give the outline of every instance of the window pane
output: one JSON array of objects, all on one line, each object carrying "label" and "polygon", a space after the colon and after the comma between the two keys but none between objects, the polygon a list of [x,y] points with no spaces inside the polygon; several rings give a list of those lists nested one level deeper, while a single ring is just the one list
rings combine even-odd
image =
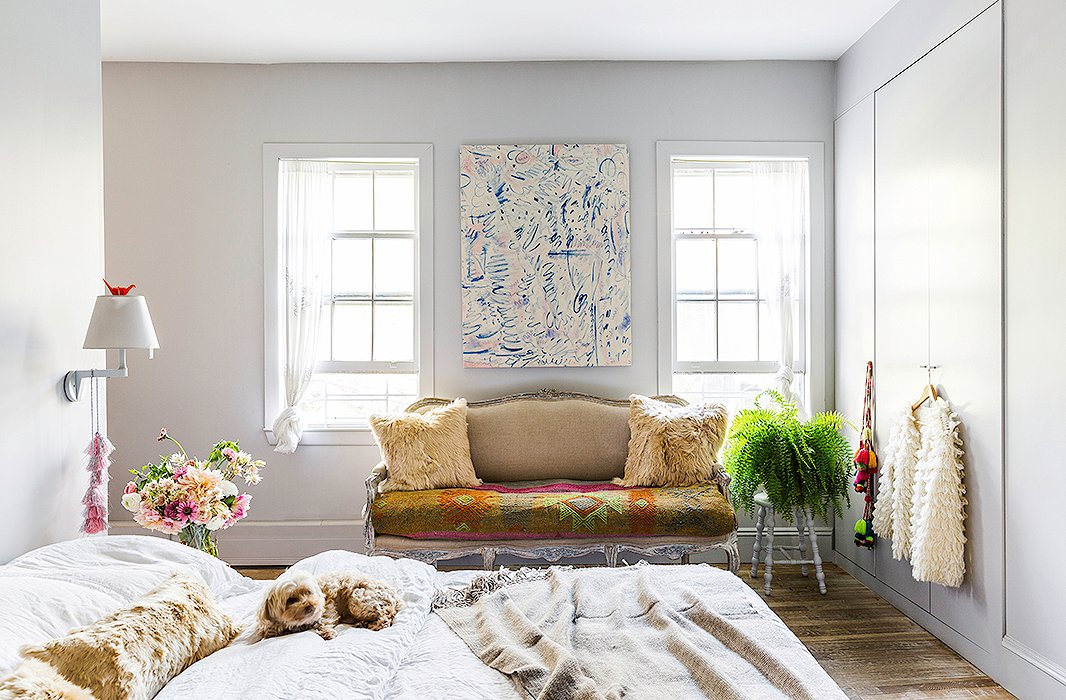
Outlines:
[{"label": "window pane", "polygon": [[334,177],[334,230],[341,231],[349,230],[363,231],[370,230],[373,225],[373,176],[371,171],[339,174]]},{"label": "window pane", "polygon": [[715,291],[715,241],[711,239],[679,239],[676,244],[676,290],[678,294],[700,294],[713,295]]},{"label": "window pane", "polygon": [[367,361],[371,359],[371,303],[346,303],[334,303],[333,338],[333,360],[350,361]]},{"label": "window pane", "polygon": [[780,343],[780,328],[779,321],[771,316],[768,303],[760,302],[760,360],[777,362],[781,360]]},{"label": "window pane", "polygon": [[[757,395],[772,384],[774,374],[696,373],[674,373],[673,378],[673,389],[672,393],[692,403],[711,401],[724,404],[732,417],[741,409],[751,407]],[[805,396],[805,375],[796,373],[791,388],[800,396]],[[760,402],[765,406],[774,406],[772,400],[767,397]]]},{"label": "window pane", "polygon": [[713,171],[705,170],[675,170],[673,178],[673,228],[678,229],[707,229],[713,227]]},{"label": "window pane", "polygon": [[379,239],[374,240],[374,293],[376,298],[393,296],[414,297],[414,240],[409,238]]},{"label": "window pane", "polygon": [[359,424],[366,423],[370,415],[375,414],[386,413],[388,409],[386,399],[382,398],[362,398],[331,400],[326,402],[326,416],[327,424],[335,425],[340,424]]},{"label": "window pane", "polygon": [[412,303],[375,303],[373,355],[374,361],[414,361],[414,312]]},{"label": "window pane", "polygon": [[319,360],[328,360],[332,359],[331,335],[332,317],[332,303],[328,302],[323,305],[323,307],[320,318],[320,328],[316,358]]},{"label": "window pane", "polygon": [[415,179],[413,171],[376,171],[374,187],[375,219],[375,229],[389,231],[414,231],[415,211]]},{"label": "window pane", "polygon": [[754,204],[751,172],[721,171],[715,170],[715,227],[720,228],[749,229],[752,228]]},{"label": "window pane", "polygon": [[[779,362],[781,358],[780,337],[781,331],[780,320],[771,316],[768,304],[764,302],[760,304],[760,360]],[[793,362],[801,360],[801,320],[799,316],[799,301],[791,303],[792,315],[793,352]]]},{"label": "window pane", "polygon": [[369,297],[371,293],[371,281],[372,263],[370,239],[337,239],[332,242],[332,291],[334,295],[360,295]]},{"label": "window pane", "polygon": [[719,298],[755,298],[757,289],[757,250],[755,241],[748,239],[718,239],[718,288]]},{"label": "window pane", "polygon": [[758,359],[758,334],[757,302],[720,302],[718,310],[718,341],[719,361],[753,361]]},{"label": "window pane", "polygon": [[676,360],[681,361],[712,361],[716,359],[715,336],[715,304],[711,302],[677,302],[677,329]]}]

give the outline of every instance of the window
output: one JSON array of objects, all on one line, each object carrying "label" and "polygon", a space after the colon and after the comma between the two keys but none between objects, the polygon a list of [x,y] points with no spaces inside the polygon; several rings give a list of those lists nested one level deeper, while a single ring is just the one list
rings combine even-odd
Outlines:
[{"label": "window", "polygon": [[[426,173],[432,173],[429,146],[335,146],[277,146],[265,155],[266,167],[283,168],[289,160],[321,163],[328,181],[322,188],[328,234],[316,271],[321,288],[321,309],[312,375],[296,407],[305,431],[365,431],[370,414],[401,410],[423,393],[432,393],[429,311],[431,287],[431,197]],[[275,285],[288,284],[278,259],[273,265]],[[275,311],[280,337],[285,333],[284,319]],[[278,378],[283,361],[267,369]],[[273,420],[270,406],[266,407],[267,425]],[[287,202],[282,202],[276,213],[283,216]],[[274,246],[279,258],[285,253]]]},{"label": "window", "polygon": [[726,404],[733,412],[770,385],[783,361],[794,371],[793,391],[803,398],[809,377],[806,342],[809,317],[807,281],[809,274],[807,253],[811,235],[809,155],[766,152],[779,144],[692,144],[664,142],[659,143],[660,222],[660,358],[660,390],[694,401],[715,400]]}]

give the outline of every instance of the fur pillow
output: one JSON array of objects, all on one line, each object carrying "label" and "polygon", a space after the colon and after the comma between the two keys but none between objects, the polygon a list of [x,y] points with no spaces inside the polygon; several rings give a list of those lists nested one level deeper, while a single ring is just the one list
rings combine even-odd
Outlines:
[{"label": "fur pillow", "polygon": [[37,646],[22,648],[22,655],[27,660],[15,675],[0,684],[12,697],[39,699],[150,700],[171,679],[192,664],[229,644],[240,631],[213,601],[210,591],[201,578],[176,571],[148,593],[90,626],[74,630],[65,637]]},{"label": "fur pillow", "polygon": [[381,485],[381,491],[418,490],[479,486],[483,482],[476,477],[471,458],[466,419],[467,401],[460,398],[448,405],[431,410],[424,414],[412,413],[371,416],[369,421],[388,470],[388,477]]},{"label": "fur pillow", "polygon": [[615,484],[631,487],[664,487],[687,486],[712,482],[716,479],[718,470],[717,457],[726,432],[728,417],[725,407],[719,404],[675,405],[634,394],[630,396],[630,413],[629,424],[631,435],[623,479],[614,479]]}]

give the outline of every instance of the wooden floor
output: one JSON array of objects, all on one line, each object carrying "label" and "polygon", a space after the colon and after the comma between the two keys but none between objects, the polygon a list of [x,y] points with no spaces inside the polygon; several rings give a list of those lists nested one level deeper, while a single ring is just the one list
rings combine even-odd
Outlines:
[{"label": "wooden floor", "polygon": [[[802,577],[798,566],[779,565],[774,568],[772,596],[763,598],[805,644],[813,655],[850,698],[868,700],[958,700],[980,698],[1014,698],[1011,694],[843,570],[833,565],[826,565],[827,595],[819,596],[813,574],[808,578]],[[241,572],[253,578],[272,579],[282,572],[276,568],[241,568]],[[741,569],[741,578],[761,593],[763,581],[750,579],[750,565]]]},{"label": "wooden floor", "polygon": [[[763,598],[804,643],[822,666],[852,699],[936,700],[1015,697],[839,567],[826,565],[827,595],[819,595],[812,571],[809,578],[802,577],[799,566],[774,566],[772,595]],[[751,579],[749,564],[741,569],[741,577],[761,594],[763,589],[762,568],[758,580]]]}]

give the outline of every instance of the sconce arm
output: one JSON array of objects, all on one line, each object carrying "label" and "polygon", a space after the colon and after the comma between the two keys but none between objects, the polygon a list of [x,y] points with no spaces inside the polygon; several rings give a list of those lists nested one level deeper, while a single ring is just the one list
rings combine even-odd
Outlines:
[{"label": "sconce arm", "polygon": [[65,395],[68,401],[74,402],[81,400],[81,387],[83,379],[100,378],[124,378],[128,376],[128,371],[126,363],[126,349],[118,349],[119,360],[118,367],[114,369],[105,369],[101,370],[95,369],[69,371],[64,378],[63,386]]}]

